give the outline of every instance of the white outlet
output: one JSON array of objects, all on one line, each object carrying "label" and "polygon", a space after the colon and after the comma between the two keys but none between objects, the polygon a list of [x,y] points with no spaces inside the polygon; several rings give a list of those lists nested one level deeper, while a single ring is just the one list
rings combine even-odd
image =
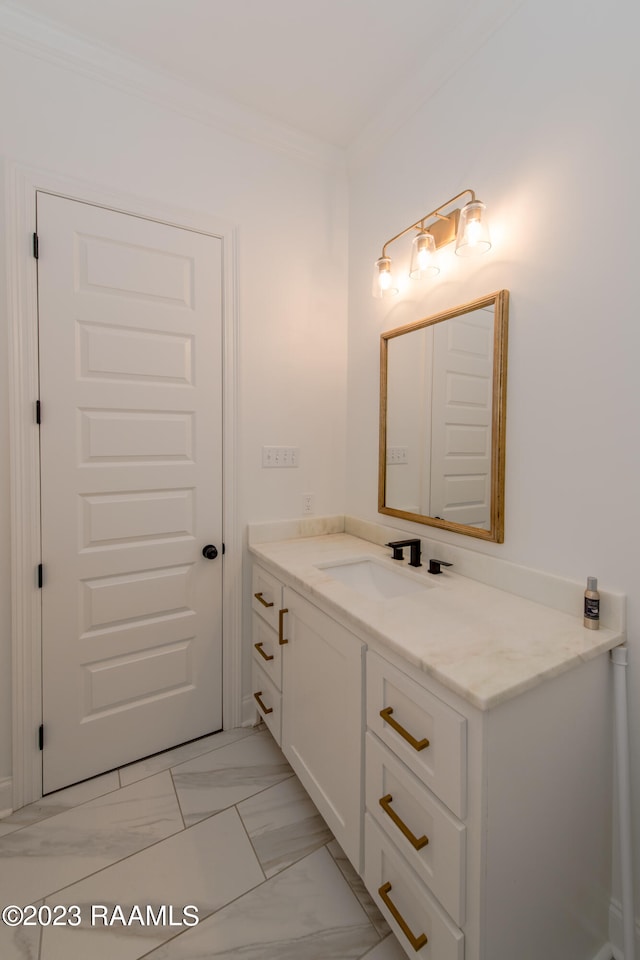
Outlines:
[{"label": "white outlet", "polygon": [[303,514],[314,514],[314,495],[310,493],[305,493],[307,494],[303,494]]}]

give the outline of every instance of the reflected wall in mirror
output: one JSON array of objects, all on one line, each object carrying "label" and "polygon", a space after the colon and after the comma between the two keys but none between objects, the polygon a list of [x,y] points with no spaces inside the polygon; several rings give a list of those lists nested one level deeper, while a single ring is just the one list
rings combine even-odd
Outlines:
[{"label": "reflected wall in mirror", "polygon": [[504,542],[504,486],[508,312],[508,291],[503,290],[445,312],[381,334],[381,372],[379,486],[379,512],[434,526],[495,542]]}]

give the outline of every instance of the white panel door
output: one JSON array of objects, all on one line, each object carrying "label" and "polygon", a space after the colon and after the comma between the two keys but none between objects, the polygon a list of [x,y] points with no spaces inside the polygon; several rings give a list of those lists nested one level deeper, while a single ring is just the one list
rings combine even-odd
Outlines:
[{"label": "white panel door", "polygon": [[474,311],[434,325],[434,358],[432,408],[432,443],[430,516],[489,530],[491,521],[492,403],[493,375],[493,307]]},{"label": "white panel door", "polygon": [[[43,591],[43,788],[46,792],[222,728],[222,633],[221,242],[217,238],[40,192],[37,199],[40,354]],[[219,557],[207,561],[201,552],[208,543],[217,546]]]}]

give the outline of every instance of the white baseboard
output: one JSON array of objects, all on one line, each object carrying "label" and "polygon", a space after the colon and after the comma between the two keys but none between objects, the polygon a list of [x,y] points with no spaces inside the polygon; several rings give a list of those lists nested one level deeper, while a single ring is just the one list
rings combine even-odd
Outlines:
[{"label": "white baseboard", "polygon": [[12,778],[5,778],[0,780],[0,819],[10,815],[13,811],[13,783]]},{"label": "white baseboard", "polygon": [[[623,921],[621,904],[616,900],[612,899],[610,903],[609,914],[609,936],[611,944],[611,950],[614,960],[624,960],[623,943]],[[640,926],[637,919],[635,921],[635,952],[636,956],[640,956]],[[597,960],[601,960],[598,956]]]}]

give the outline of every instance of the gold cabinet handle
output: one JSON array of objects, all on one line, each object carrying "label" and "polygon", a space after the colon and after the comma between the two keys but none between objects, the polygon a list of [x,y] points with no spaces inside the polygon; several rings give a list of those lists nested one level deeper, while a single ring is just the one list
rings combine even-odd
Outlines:
[{"label": "gold cabinet handle", "polygon": [[428,941],[427,935],[423,933],[416,937],[388,895],[392,888],[392,884],[388,881],[379,888],[378,893],[407,938],[415,951],[420,950]]},{"label": "gold cabinet handle", "polygon": [[415,738],[391,716],[393,712],[393,707],[387,707],[380,711],[380,715],[384,721],[390,725],[417,751],[421,751],[430,745],[429,741],[426,737],[419,741]]},{"label": "gold cabinet handle", "polygon": [[263,642],[254,643],[254,647],[263,658],[264,660],[269,661],[274,660],[274,655],[269,655],[264,652],[263,647]]},{"label": "gold cabinet handle", "polygon": [[269,608],[274,606],[274,602],[267,602],[263,597],[263,591],[256,593],[255,592],[254,596],[263,606]]},{"label": "gold cabinet handle", "polygon": [[288,613],[288,608],[284,608],[279,610],[279,644],[283,645],[288,643],[288,639],[284,637],[284,615]]},{"label": "gold cabinet handle", "polygon": [[262,694],[262,691],[257,691],[259,692],[254,693],[254,697],[264,714],[267,715],[273,712],[273,708],[266,707],[261,698]]},{"label": "gold cabinet handle", "polygon": [[393,798],[391,794],[388,794],[379,799],[379,803],[382,808],[416,850],[420,850],[429,843],[428,837],[424,835],[418,839],[390,805]]}]

